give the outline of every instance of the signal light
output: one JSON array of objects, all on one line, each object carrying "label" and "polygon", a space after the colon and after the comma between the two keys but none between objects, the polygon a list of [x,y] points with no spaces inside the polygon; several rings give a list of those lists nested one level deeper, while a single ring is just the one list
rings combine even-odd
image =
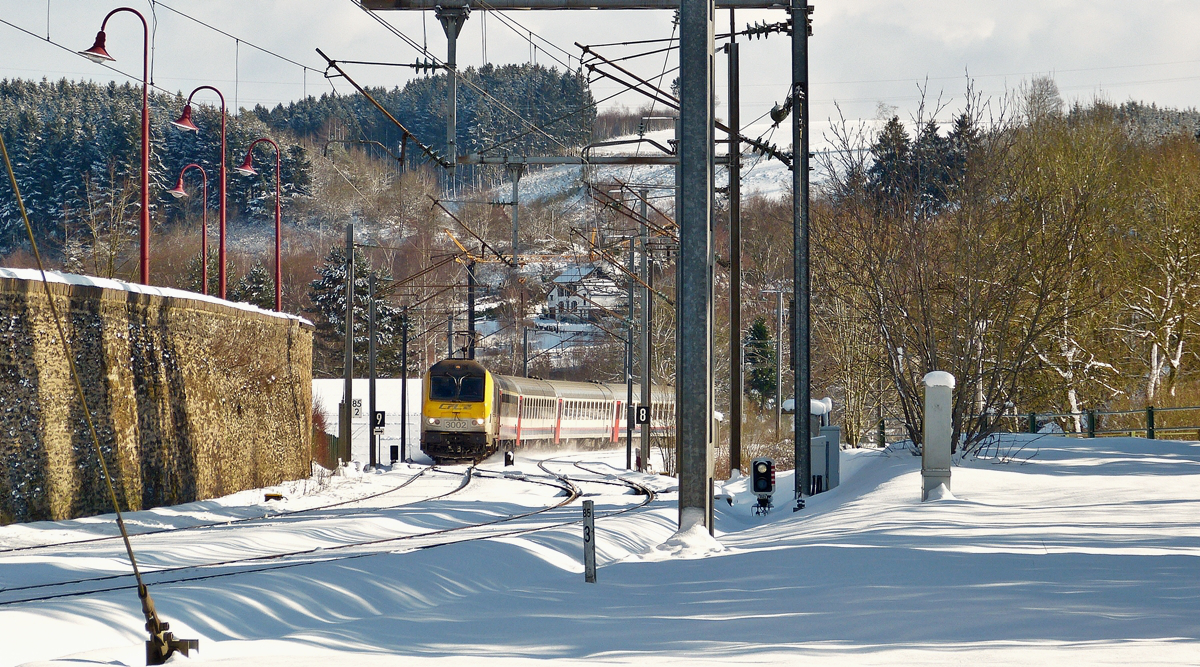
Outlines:
[{"label": "signal light", "polygon": [[772,506],[771,499],[775,489],[775,463],[771,458],[755,458],[751,464],[751,491],[758,497],[758,502],[754,509],[754,514],[759,515],[767,513]]},{"label": "signal light", "polygon": [[757,458],[752,463],[752,491],[757,495],[770,495],[774,493],[775,487],[775,465],[772,459],[766,458]]}]

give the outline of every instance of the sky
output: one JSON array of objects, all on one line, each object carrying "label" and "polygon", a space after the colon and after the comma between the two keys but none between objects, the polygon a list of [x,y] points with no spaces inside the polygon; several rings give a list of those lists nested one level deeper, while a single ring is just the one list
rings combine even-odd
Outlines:
[{"label": "sky", "polygon": [[[815,145],[837,116],[870,122],[893,112],[908,120],[917,114],[924,85],[927,109],[945,104],[939,118],[946,121],[962,106],[969,74],[977,92],[997,109],[1001,100],[1034,76],[1053,76],[1066,101],[1139,101],[1177,108],[1195,107],[1200,89],[1200,43],[1193,36],[1200,19],[1200,3],[1189,0],[1145,0],[1135,3],[1106,0],[1014,0],[1004,3],[945,0],[843,0],[816,4],[811,51],[811,115]],[[188,92],[197,85],[215,85],[223,91],[231,107],[267,106],[333,90],[352,92],[347,83],[323,78],[324,65],[316,47],[335,59],[414,63],[422,55],[360,9],[352,0],[171,0],[167,3],[129,0],[129,5],[152,17],[153,81],[164,90]],[[117,5],[93,0],[0,0],[0,41],[0,78],[138,80],[139,33],[137,17],[119,13],[109,26],[108,46],[120,73],[95,65],[72,52],[89,47],[106,12]],[[578,64],[579,44],[666,38],[673,34],[671,11],[574,11],[508,12],[509,25],[493,12],[475,10],[465,24],[459,42],[459,67],[494,63]],[[742,43],[742,120],[748,126],[786,95],[790,76],[789,39],[778,35]],[[446,42],[435,17],[420,12],[389,11],[378,14],[437,58],[445,58]],[[363,84],[395,86],[418,74],[407,68],[350,65],[347,71]],[[592,87],[602,106],[640,106],[644,101],[601,80]],[[675,62],[661,53],[623,63],[646,78],[656,79]],[[781,10],[738,11],[735,25],[785,20]],[[717,54],[718,115],[725,117],[725,57]],[[601,51],[614,56],[631,55],[636,47],[608,47]],[[728,31],[729,12],[717,11],[717,32]],[[785,128],[774,141],[785,145],[789,138]]]}]

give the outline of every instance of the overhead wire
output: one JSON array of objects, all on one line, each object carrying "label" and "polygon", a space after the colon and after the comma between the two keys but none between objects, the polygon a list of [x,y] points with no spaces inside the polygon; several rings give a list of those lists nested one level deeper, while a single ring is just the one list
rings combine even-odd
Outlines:
[{"label": "overhead wire", "polygon": [[[85,58],[77,50],[36,34],[22,27],[0,17],[0,23],[1,23],[28,35],[42,42],[48,43],[56,47],[81,58]],[[126,72],[113,66],[109,63],[98,63],[98,65],[134,81],[141,82],[142,76]],[[147,81],[147,85],[155,90],[163,93],[172,94],[172,92]]]},{"label": "overhead wire", "polygon": [[[494,104],[503,111],[511,115],[519,121],[558,145],[566,151],[571,149],[560,140],[539,127],[534,123],[492,95],[485,89],[466,77],[458,76],[458,80]],[[370,10],[365,7],[357,0],[350,0],[350,2],[373,18],[377,22],[394,35],[435,63],[444,67],[446,63],[430,53],[424,47],[420,47],[402,31]]]},{"label": "overhead wire", "polygon": [[180,16],[205,27],[224,36],[235,40],[240,43],[244,43],[253,48],[259,51],[289,63],[314,72],[319,72],[320,70],[311,67],[266,48],[225,31],[195,17],[174,8],[158,0],[154,0],[156,4]]},{"label": "overhead wire", "polygon": [[[566,63],[547,52],[547,55],[570,71],[570,60],[574,57],[570,52],[538,34],[496,8],[485,0],[476,0],[480,5],[499,18],[503,23],[517,34],[534,46],[533,41],[534,36],[540,41],[558,51],[567,57]],[[522,29],[529,37],[521,34]]]}]

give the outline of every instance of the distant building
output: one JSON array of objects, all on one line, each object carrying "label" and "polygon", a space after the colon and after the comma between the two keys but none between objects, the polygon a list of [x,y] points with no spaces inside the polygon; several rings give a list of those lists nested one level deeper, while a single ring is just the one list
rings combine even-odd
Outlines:
[{"label": "distant building", "polygon": [[553,279],[553,287],[547,297],[547,309],[550,316],[556,319],[575,318],[582,320],[593,320],[605,314],[604,308],[619,313],[625,305],[626,293],[618,283],[600,267],[593,265],[577,265],[568,268]]}]

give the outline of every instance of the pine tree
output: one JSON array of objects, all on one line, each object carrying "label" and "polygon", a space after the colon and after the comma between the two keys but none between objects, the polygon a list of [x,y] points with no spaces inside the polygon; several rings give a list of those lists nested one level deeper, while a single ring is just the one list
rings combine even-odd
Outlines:
[{"label": "pine tree", "polygon": [[776,360],[775,342],[765,317],[759,315],[746,331],[743,341],[744,353],[744,362],[749,372],[746,376],[746,388],[749,398],[763,408],[776,397],[778,385],[775,366]]},{"label": "pine tree", "polygon": [[[202,275],[199,255],[197,254],[188,263],[185,271],[184,282],[186,289],[199,293],[201,289],[201,283]],[[208,255],[208,294],[217,296],[219,288],[219,273],[218,254],[216,250],[210,249]],[[229,296],[232,301],[246,301],[262,307],[258,302],[243,298],[238,298],[243,294],[239,289],[249,276],[249,274],[233,287],[233,291]],[[251,273],[257,270],[261,271],[265,280],[266,272],[259,263],[252,268]],[[273,307],[273,290],[270,295],[270,303],[266,308]]]},{"label": "pine tree", "polygon": [[[275,300],[274,281],[260,262],[256,262],[253,266],[229,291],[227,295],[230,301],[249,303],[263,309],[269,310],[274,308]],[[210,268],[210,283],[212,283],[213,268]]]},{"label": "pine tree", "polygon": [[[345,284],[346,276],[344,247],[334,245],[317,271],[319,278],[311,283],[309,292],[316,329],[316,339],[314,343],[314,372],[337,377],[342,374],[344,366],[343,348],[345,331]],[[377,352],[376,367],[379,377],[391,377],[401,372],[400,330],[402,317],[401,310],[376,297],[376,340]],[[355,248],[354,303],[354,374],[359,377],[366,376],[368,365],[368,307],[369,282],[372,271],[364,254]],[[390,278],[376,273],[377,289]]]}]

